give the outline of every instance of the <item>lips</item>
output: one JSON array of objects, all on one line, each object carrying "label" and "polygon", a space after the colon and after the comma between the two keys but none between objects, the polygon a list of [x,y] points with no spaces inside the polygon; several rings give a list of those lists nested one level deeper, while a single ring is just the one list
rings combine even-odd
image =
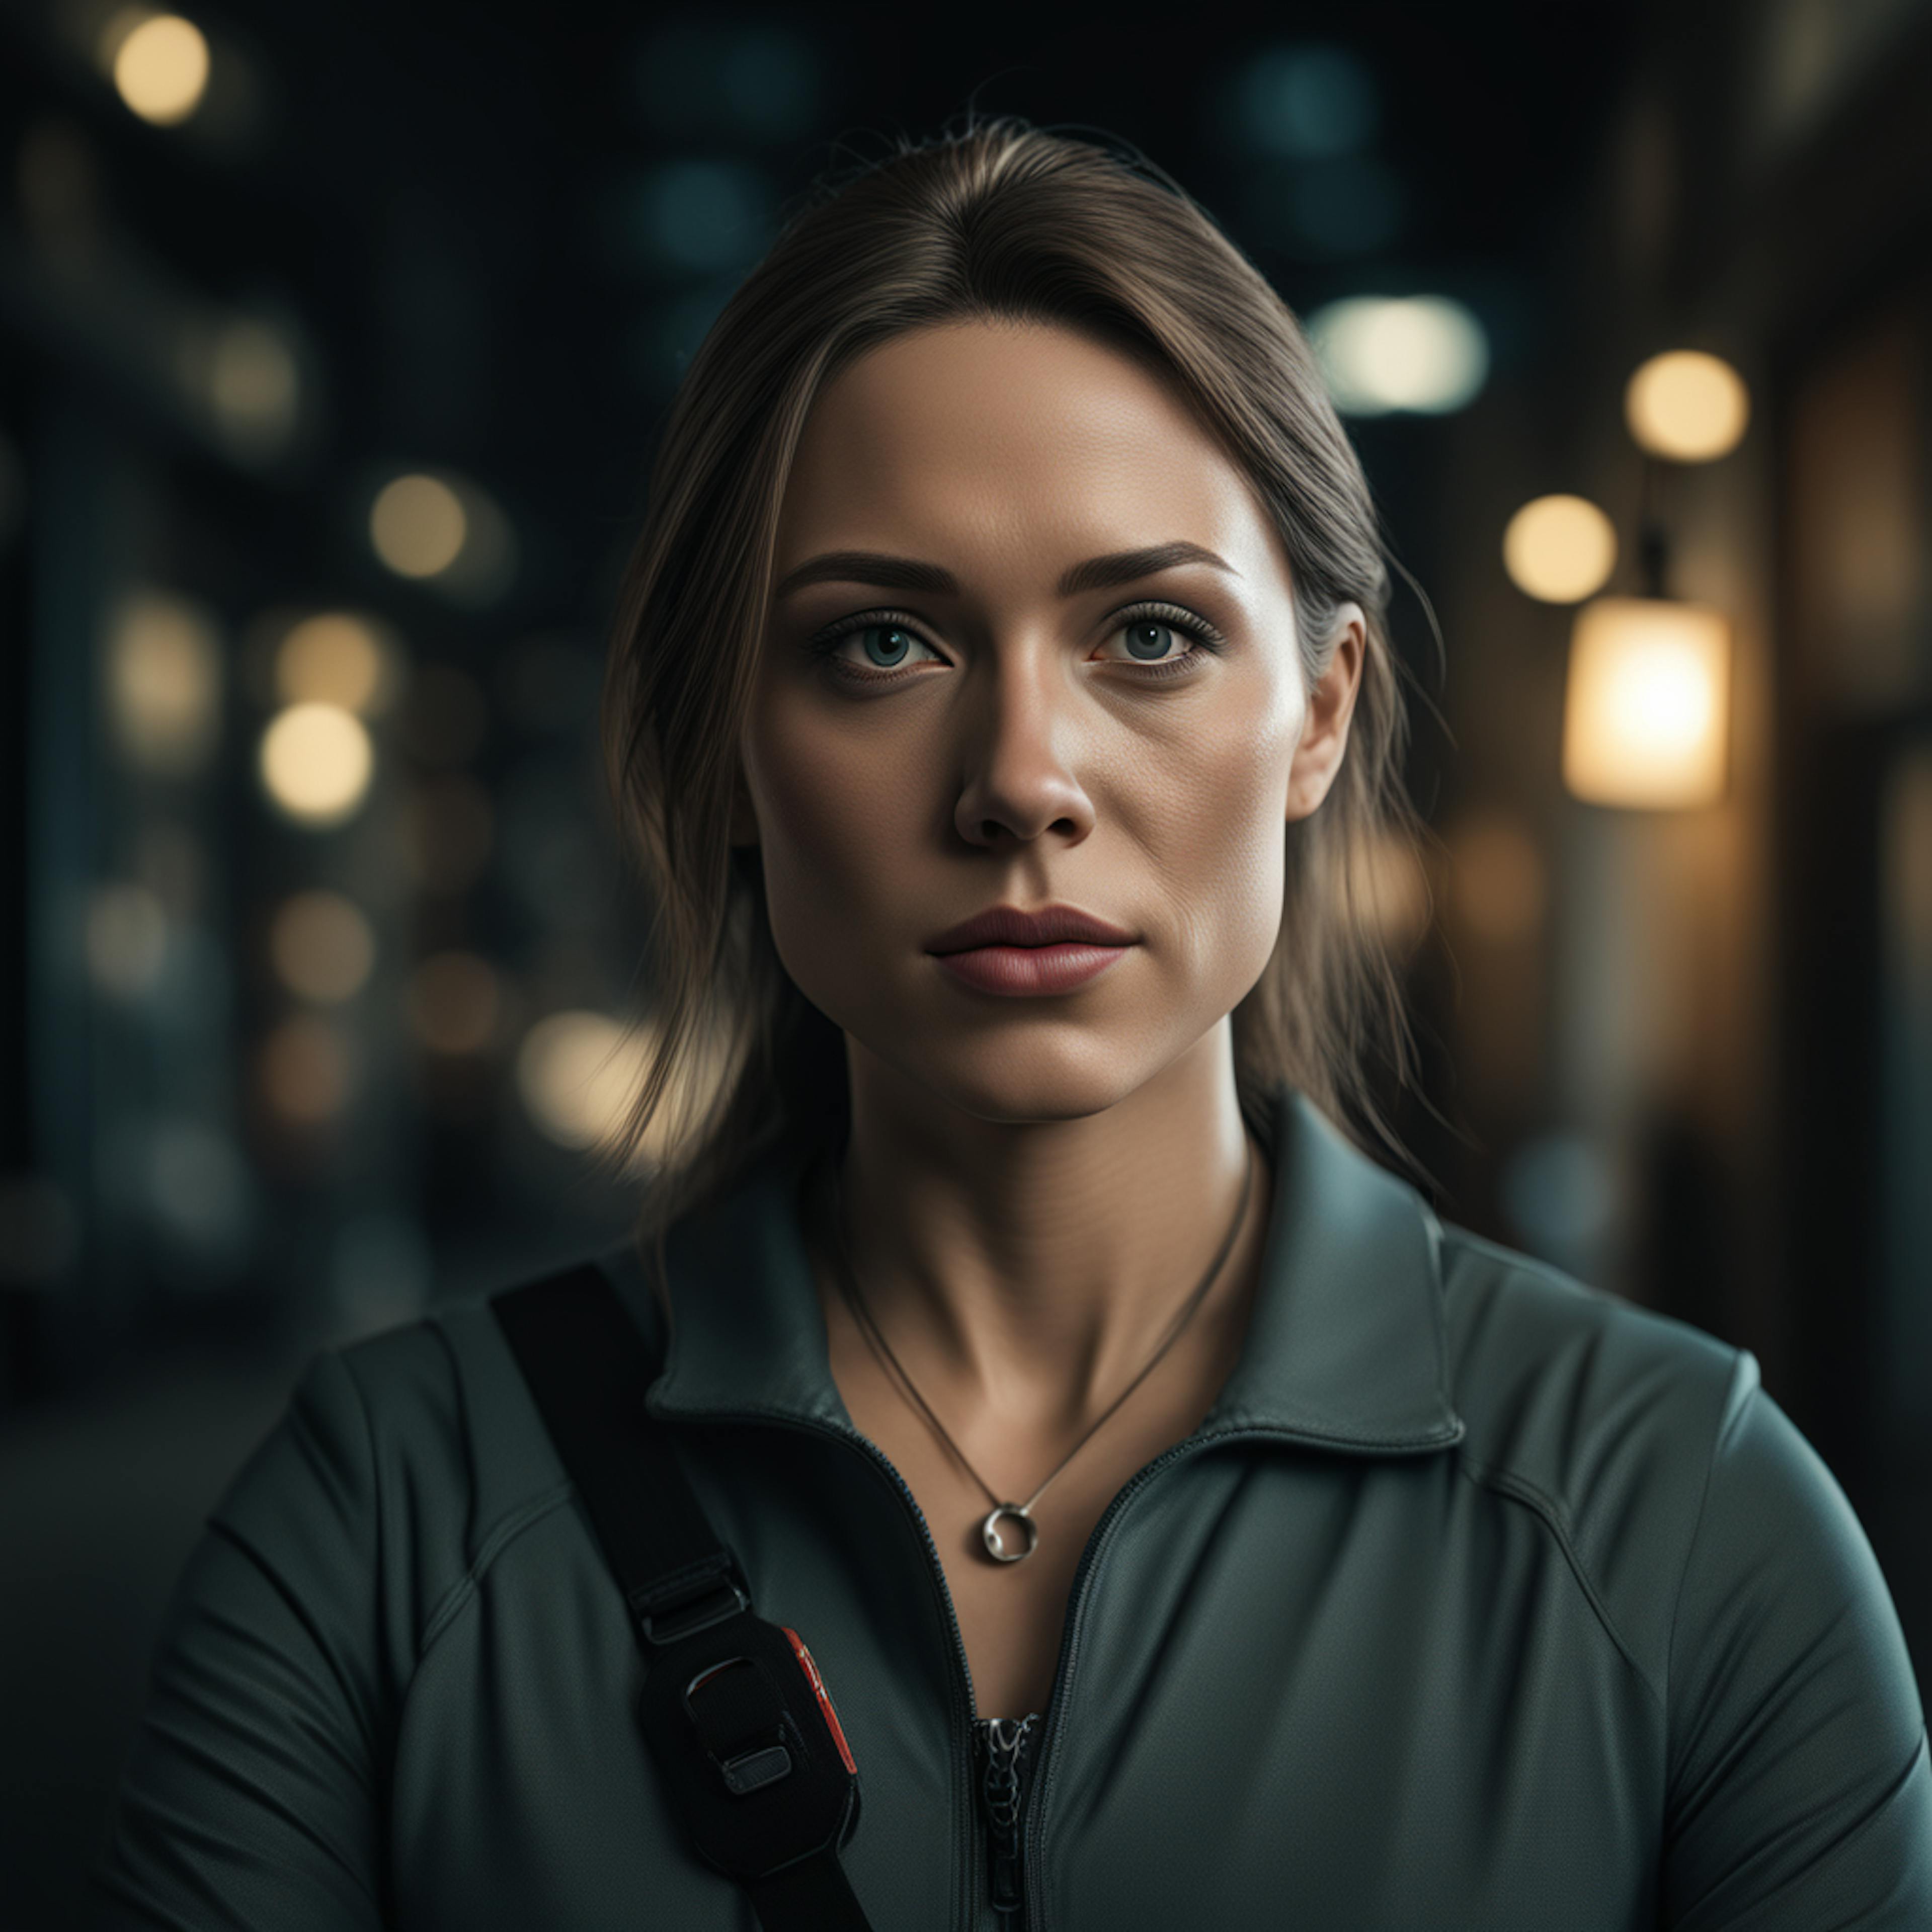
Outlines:
[{"label": "lips", "polygon": [[1136,935],[1076,908],[1054,904],[1032,911],[1004,905],[993,907],[947,930],[928,944],[927,952],[943,956],[988,946],[1045,947],[1066,943],[1119,947],[1136,943]]}]

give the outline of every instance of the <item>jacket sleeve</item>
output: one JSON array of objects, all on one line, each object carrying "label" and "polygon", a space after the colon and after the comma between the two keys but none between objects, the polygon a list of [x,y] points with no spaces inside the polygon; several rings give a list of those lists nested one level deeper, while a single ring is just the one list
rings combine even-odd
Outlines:
[{"label": "jacket sleeve", "polygon": [[1676,1607],[1670,1653],[1670,1787],[1663,1876],[1663,1923],[1692,1932],[1814,1932],[1823,1927],[1917,1932],[1932,1925],[1932,1779],[1923,1712],[1900,1628],[1880,1570],[1854,1514],[1824,1464],[1756,1380],[1755,1361],[1745,1354],[1733,1382]]},{"label": "jacket sleeve", "polygon": [[352,1370],[332,1352],[310,1363],[284,1418],[244,1467],[208,1525],[177,1586],[158,1649],[146,1710],[125,1764],[96,1880],[96,1924],[111,1932],[228,1932],[229,1928],[274,1928],[274,1932],[369,1932],[384,1924],[382,1835],[384,1768],[393,1738],[392,1700],[385,1694],[378,1598],[379,1493],[368,1421]]}]

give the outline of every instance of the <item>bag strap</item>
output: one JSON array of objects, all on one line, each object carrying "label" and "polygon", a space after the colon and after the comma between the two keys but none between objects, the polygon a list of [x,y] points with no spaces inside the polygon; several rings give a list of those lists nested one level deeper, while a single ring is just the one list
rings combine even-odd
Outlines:
[{"label": "bag strap", "polygon": [[756,1616],[736,1556],[716,1534],[692,1490],[664,1426],[648,1413],[644,1395],[659,1367],[603,1270],[587,1262],[557,1275],[494,1294],[490,1304],[629,1608],[646,1669],[640,1713],[649,1743],[702,1856],[745,1889],[766,1932],[870,1932],[838,1858],[860,1810],[856,1769],[814,1666],[796,1634]]}]

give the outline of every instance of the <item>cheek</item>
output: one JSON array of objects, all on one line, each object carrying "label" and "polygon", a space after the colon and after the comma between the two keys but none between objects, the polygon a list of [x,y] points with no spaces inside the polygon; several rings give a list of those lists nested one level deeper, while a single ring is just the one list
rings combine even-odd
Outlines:
[{"label": "cheek", "polygon": [[848,733],[814,730],[804,707],[768,706],[755,718],[745,746],[745,766],[757,809],[770,918],[780,957],[802,988],[814,999],[821,968],[834,960],[846,978],[862,968],[864,950],[851,944],[855,932],[873,930],[892,904],[917,895],[917,836],[926,803],[913,780],[883,744],[866,746]]},{"label": "cheek", "polygon": [[1185,970],[1220,991],[1226,981],[1238,1000],[1254,982],[1273,952],[1282,910],[1288,782],[1303,715],[1298,686],[1257,692],[1251,702],[1231,706],[1186,740],[1167,747],[1158,784],[1140,783],[1144,817],[1138,835],[1156,861]]}]

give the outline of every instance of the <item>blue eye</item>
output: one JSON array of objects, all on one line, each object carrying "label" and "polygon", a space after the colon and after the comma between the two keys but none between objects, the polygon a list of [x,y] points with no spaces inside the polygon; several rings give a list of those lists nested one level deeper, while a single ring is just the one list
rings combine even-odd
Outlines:
[{"label": "blue eye", "polygon": [[[809,640],[807,647],[814,658],[827,661],[832,672],[850,680],[864,682],[869,676],[887,674],[906,664],[914,648],[925,643],[909,620],[900,621],[893,613],[872,613],[843,622]],[[866,659],[864,664],[832,655],[847,640],[856,638]]]},{"label": "blue eye", "polygon": [[[878,663],[884,668],[893,668],[903,662],[916,640],[907,630],[898,626],[869,626],[844,634],[856,637],[870,661]],[[884,640],[875,646],[873,640]]]},{"label": "blue eye", "polygon": [[1167,656],[1168,640],[1177,639],[1177,627],[1144,618],[1124,626],[1129,649],[1138,659],[1158,659]]},{"label": "blue eye", "polygon": [[[1199,668],[1202,659],[1220,654],[1224,645],[1220,634],[1204,620],[1176,606],[1146,605],[1124,614],[1115,634],[1125,637],[1133,664],[1145,679],[1156,680],[1190,675]],[[1169,644],[1178,646],[1185,643],[1190,648],[1168,650]]]},{"label": "blue eye", "polygon": [[[1149,604],[1117,614],[1108,637],[1126,637],[1130,657],[1102,660],[1133,669],[1144,680],[1156,681],[1188,674],[1198,668],[1202,659],[1221,654],[1225,640],[1205,620],[1178,606]],[[873,610],[842,620],[808,640],[805,648],[835,676],[856,684],[888,681],[910,661],[915,646],[932,650],[913,620],[897,612]],[[863,659],[836,655],[848,639],[856,639]]]}]

